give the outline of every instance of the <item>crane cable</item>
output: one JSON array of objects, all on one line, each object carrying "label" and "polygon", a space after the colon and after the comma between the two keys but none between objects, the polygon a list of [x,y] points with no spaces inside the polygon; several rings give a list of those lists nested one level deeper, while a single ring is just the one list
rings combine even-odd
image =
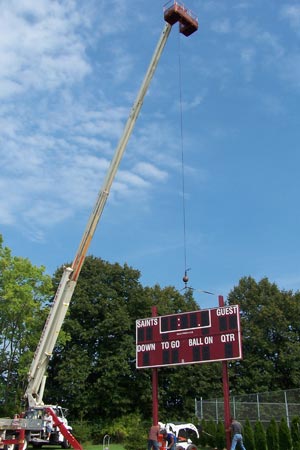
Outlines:
[{"label": "crane cable", "polygon": [[183,225],[183,237],[184,259],[184,273],[183,280],[185,284],[185,288],[187,288],[188,277],[187,274],[188,270],[187,265],[187,255],[186,232],[186,212],[185,189],[185,174],[184,151],[183,124],[183,113],[182,90],[182,73],[181,58],[180,31],[178,34],[178,69],[179,75],[178,73],[179,83],[179,95],[180,117],[180,132],[181,154],[181,164],[182,186],[182,203]]}]

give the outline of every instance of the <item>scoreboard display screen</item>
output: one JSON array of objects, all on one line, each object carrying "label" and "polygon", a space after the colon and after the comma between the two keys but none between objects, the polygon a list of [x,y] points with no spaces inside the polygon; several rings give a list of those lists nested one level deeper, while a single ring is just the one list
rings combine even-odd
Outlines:
[{"label": "scoreboard display screen", "polygon": [[241,359],[242,353],[239,305],[229,305],[216,308],[142,319],[136,320],[136,368],[147,368],[219,361]]}]

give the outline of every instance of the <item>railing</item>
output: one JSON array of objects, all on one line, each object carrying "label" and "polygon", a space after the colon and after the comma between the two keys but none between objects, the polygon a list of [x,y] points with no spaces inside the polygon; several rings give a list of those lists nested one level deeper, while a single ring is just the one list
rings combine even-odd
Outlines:
[{"label": "railing", "polygon": [[177,5],[183,10],[191,17],[198,22],[198,18],[190,9],[186,8],[184,4],[176,0],[170,0],[163,6],[163,10],[164,12],[172,8],[173,5]]},{"label": "railing", "polygon": [[[293,389],[284,391],[260,393],[236,396],[232,396],[230,400],[230,405],[231,415],[243,423],[247,419],[252,423],[259,421],[268,424],[273,417],[278,423],[283,416],[289,426],[293,417],[300,416],[300,389]],[[195,414],[200,419],[211,420],[218,422],[224,420],[224,404],[222,398],[204,401],[202,397],[200,400],[195,399]]]}]

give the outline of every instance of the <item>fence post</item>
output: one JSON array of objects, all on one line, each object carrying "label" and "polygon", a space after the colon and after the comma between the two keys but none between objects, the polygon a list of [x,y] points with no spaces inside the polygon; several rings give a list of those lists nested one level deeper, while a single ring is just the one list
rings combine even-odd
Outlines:
[{"label": "fence post", "polygon": [[257,394],[257,411],[258,419],[260,422],[260,409],[259,398],[259,394]]},{"label": "fence post", "polygon": [[288,404],[287,399],[287,394],[285,390],[284,393],[285,404],[286,412],[286,418],[288,427],[290,428],[289,412]]}]

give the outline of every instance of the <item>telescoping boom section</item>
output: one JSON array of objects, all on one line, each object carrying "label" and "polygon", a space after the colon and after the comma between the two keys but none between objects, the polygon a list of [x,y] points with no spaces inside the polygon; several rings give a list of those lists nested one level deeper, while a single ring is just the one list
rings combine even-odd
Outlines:
[{"label": "telescoping boom section", "polygon": [[92,212],[90,216],[71,267],[65,267],[49,315],[47,319],[29,371],[27,388],[25,394],[28,406],[33,407],[43,404],[43,394],[46,380],[45,373],[66,314],[85,258],[98,223],[101,216],[115,176],[140,111],[151,80],[154,74],[173,25],[178,21],[180,26],[180,32],[188,36],[198,29],[198,22],[195,16],[181,4],[175,0],[165,5],[164,14],[165,24],[141,86],[134,103],[117,147]]}]

